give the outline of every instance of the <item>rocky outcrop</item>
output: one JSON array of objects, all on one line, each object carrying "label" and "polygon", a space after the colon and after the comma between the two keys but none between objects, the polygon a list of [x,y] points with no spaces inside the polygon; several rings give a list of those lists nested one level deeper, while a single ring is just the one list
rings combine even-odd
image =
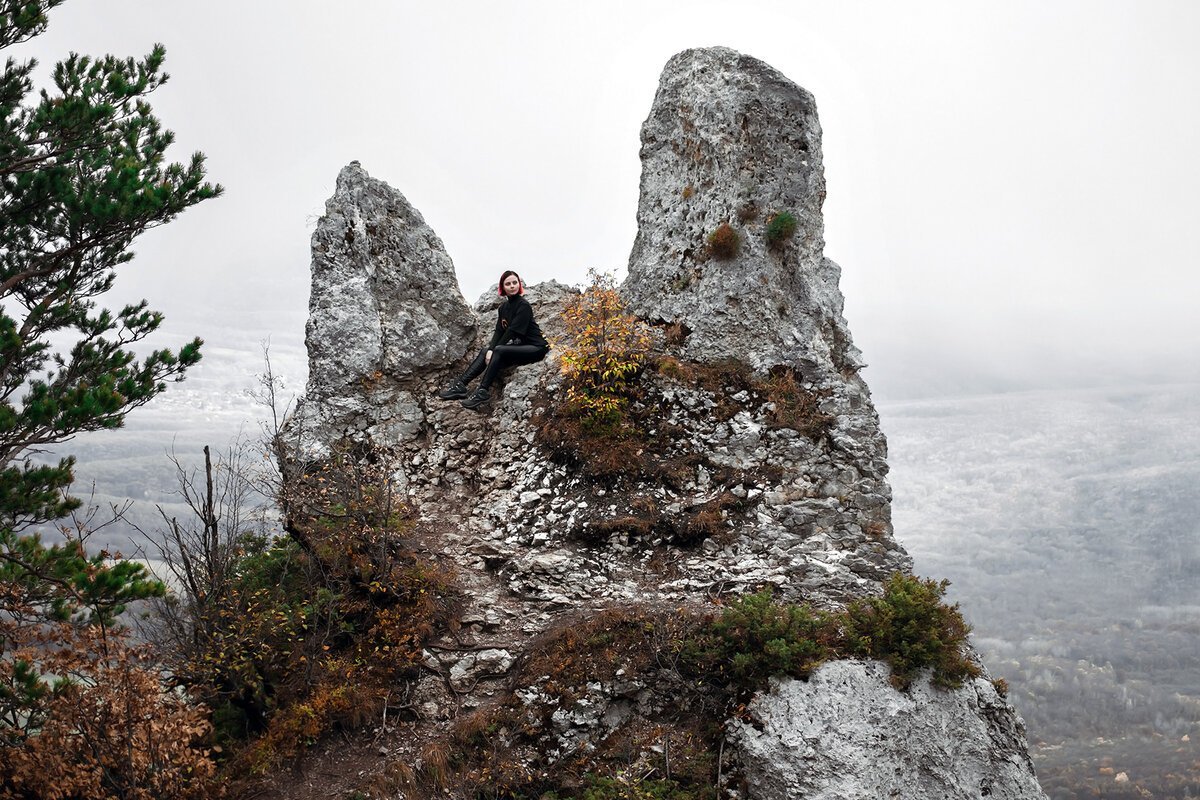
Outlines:
[{"label": "rocky outcrop", "polygon": [[749,796],[761,800],[841,800],[845,798],[895,798],[899,800],[927,800],[931,798],[987,798],[997,800],[1043,797],[1024,743],[1024,725],[988,680],[977,678],[958,690],[949,691],[931,687],[925,678],[902,693],[889,684],[889,668],[876,662],[832,662],[820,667],[808,681],[778,681],[769,693],[759,694],[750,706],[747,720],[732,721],[730,737],[740,753]]},{"label": "rocky outcrop", "polygon": [[335,189],[312,237],[312,286],[306,340],[309,356],[309,393],[320,397],[356,393],[361,383],[378,377],[379,372],[399,378],[443,366],[463,355],[477,323],[457,288],[453,264],[441,241],[403,194],[377,179],[371,178],[358,162],[351,162],[338,176]]},{"label": "rocky outcrop", "polygon": [[[837,267],[823,257],[820,209],[824,194],[819,130],[813,98],[763,63],[722,48],[684,52],[670,61],[643,133],[643,173],[638,235],[623,292],[636,312],[660,327],[656,347],[678,367],[646,371],[641,378],[645,444],[662,468],[599,481],[546,444],[545,428],[561,388],[562,311],[578,292],[553,282],[530,286],[527,296],[549,340],[558,344],[546,361],[505,375],[484,415],[436,398],[436,390],[461,368],[491,330],[498,298],[490,291],[468,309],[440,241],[403,197],[353,163],[343,171],[314,237],[309,391],[284,433],[294,464],[319,460],[341,441],[367,446],[391,472],[392,484],[411,513],[415,547],[453,565],[463,602],[459,629],[426,653],[426,675],[411,691],[412,724],[405,741],[416,743],[458,714],[503,694],[511,708],[536,701],[543,689],[511,682],[532,643],[552,628],[607,608],[696,609],[723,595],[771,584],[788,599],[831,608],[876,591],[891,572],[909,570],[912,562],[892,536],[885,444],[841,309]],[[911,758],[944,761],[965,752],[1001,777],[1013,752],[1031,790],[1002,796],[1038,798],[1020,732],[1005,705],[978,686],[933,702],[935,692],[916,689],[907,701],[912,718],[943,732],[914,742]],[[644,681],[634,689],[614,675],[554,712],[562,752],[587,750],[632,720],[671,708],[670,697]],[[743,727],[728,754],[731,770],[742,769],[752,797],[833,797],[805,782],[803,757],[772,778],[763,764],[798,741],[807,721],[789,720],[765,698],[758,702],[762,730]],[[867,684],[823,682],[848,726],[844,753],[866,747],[879,714],[849,697]],[[810,403],[811,427],[789,419],[765,386],[773,379]],[[708,233],[723,221],[737,227],[743,244],[731,259],[706,251]],[[796,232],[768,243],[764,232],[771,214],[784,211],[797,217]],[[968,780],[929,796],[977,797]],[[813,725],[835,713],[807,704]],[[862,793],[838,796],[871,798],[874,784],[864,776]],[[729,357],[751,369],[721,368]],[[779,697],[802,690],[781,683]]]},{"label": "rocky outcrop", "polygon": [[396,379],[441,369],[462,356],[476,334],[477,320],[458,290],[453,264],[441,241],[403,194],[368,174],[356,160],[340,171],[334,192],[312,236],[312,280],[306,336],[310,373],[305,399],[290,423],[310,456],[327,452],[328,444],[345,438],[390,441],[413,435],[420,426],[415,398],[395,385]]},{"label": "rocky outcrop", "polygon": [[[724,47],[682,51],[666,64],[650,113],[642,127],[642,172],[637,234],[623,291],[632,309],[645,318],[671,324],[682,334],[681,355],[702,362],[740,361],[764,372],[774,369],[796,370],[806,385],[823,397],[821,408],[836,418],[828,450],[783,458],[790,475],[821,475],[817,488],[797,481],[783,487],[757,521],[764,538],[787,550],[796,532],[830,534],[820,549],[853,557],[891,540],[890,489],[887,483],[887,447],[867,387],[858,372],[863,365],[842,314],[843,299],[838,286],[840,269],[824,256],[822,205],[825,195],[820,126],[813,96],[764,63]],[[719,258],[707,239],[722,224],[730,225],[740,244],[732,257]],[[774,215],[787,212],[795,218],[797,229],[772,241],[766,232]],[[816,513],[813,500],[838,498],[832,517]],[[907,557],[898,551],[890,569],[908,569]]]},{"label": "rocky outcrop", "polygon": [[[863,365],[842,316],[843,299],[838,288],[840,269],[824,256],[822,205],[825,197],[820,125],[813,97],[767,64],[723,47],[683,51],[669,60],[641,134],[642,173],[637,233],[624,289],[633,310],[644,317],[682,324],[691,330],[683,349],[687,356],[700,360],[737,359],[762,369],[778,364],[799,365],[815,378],[842,372],[855,372]],[[730,226],[739,243],[735,253],[722,258],[707,241],[722,224]],[[772,217],[783,212],[795,217],[795,231],[771,243],[767,229]]]}]

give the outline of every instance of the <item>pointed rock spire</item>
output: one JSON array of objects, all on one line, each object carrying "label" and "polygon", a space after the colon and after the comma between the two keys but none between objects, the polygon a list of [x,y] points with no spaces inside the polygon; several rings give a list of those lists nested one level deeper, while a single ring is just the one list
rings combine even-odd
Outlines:
[{"label": "pointed rock spire", "polygon": [[724,47],[687,50],[671,58],[663,72],[655,100],[641,131],[642,172],[637,233],[623,290],[633,311],[646,318],[683,324],[690,332],[684,354],[702,361],[738,359],[760,369],[786,363],[825,375],[854,371],[861,365],[842,315],[843,298],[838,288],[839,267],[825,258],[821,207],[825,196],[820,127],[814,97],[763,62]]},{"label": "pointed rock spire", "polygon": [[342,395],[345,388],[380,375],[401,378],[431,367],[441,368],[461,357],[475,337],[477,320],[459,291],[452,261],[436,233],[398,190],[371,176],[354,160],[339,173],[334,191],[312,237],[312,283],[306,340],[309,356],[308,399]]}]

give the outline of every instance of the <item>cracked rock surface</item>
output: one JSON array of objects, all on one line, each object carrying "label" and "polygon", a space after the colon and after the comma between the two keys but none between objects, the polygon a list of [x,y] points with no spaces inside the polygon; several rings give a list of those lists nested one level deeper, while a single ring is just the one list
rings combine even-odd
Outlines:
[{"label": "cracked rock surface", "polygon": [[989,798],[999,800],[1043,797],[1024,745],[1024,726],[990,681],[979,677],[954,691],[933,688],[926,677],[903,693],[890,686],[887,665],[843,661],[824,664],[806,681],[777,681],[770,692],[758,694],[749,709],[748,719],[730,722],[730,737],[740,753],[749,796],[762,800],[872,798],[923,800],[930,798]]}]

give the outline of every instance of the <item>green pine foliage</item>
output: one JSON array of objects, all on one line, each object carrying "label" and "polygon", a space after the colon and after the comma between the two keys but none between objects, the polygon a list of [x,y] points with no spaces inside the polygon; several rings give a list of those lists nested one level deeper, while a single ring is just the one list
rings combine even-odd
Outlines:
[{"label": "green pine foliage", "polygon": [[892,669],[892,682],[901,688],[906,688],[921,670],[931,669],[933,685],[945,688],[957,688],[967,679],[980,675],[980,668],[964,655],[970,631],[956,604],[947,606],[942,600],[949,583],[896,573],[886,582],[882,596],[855,600],[846,611],[846,648],[853,655],[886,661]]},{"label": "green pine foliage", "polygon": [[[176,350],[158,349],[139,358],[131,348],[157,330],[163,318],[143,301],[110,311],[99,300],[113,285],[118,268],[132,259],[131,244],[142,232],[166,223],[191,205],[220,194],[221,188],[205,181],[204,158],[197,152],[184,165],[165,160],[173,138],[152,113],[146,97],[165,82],[163,47],[157,46],[143,59],[70,55],[53,68],[50,86],[35,92],[31,76],[36,62],[7,59],[0,74],[0,584],[7,588],[0,598],[0,738],[12,742],[36,732],[39,708],[58,683],[39,674],[40,653],[62,656],[73,644],[60,638],[68,628],[87,632],[77,642],[92,642],[96,628],[103,643],[128,602],[164,593],[139,564],[86,553],[78,531],[63,544],[47,545],[34,531],[80,507],[67,493],[73,477],[71,457],[46,466],[28,458],[39,448],[63,442],[80,432],[120,427],[127,412],[151,400],[201,358],[199,338]],[[29,39],[45,29],[48,12],[63,0],[0,0],[0,50]]]},{"label": "green pine foliage", "polygon": [[946,605],[942,599],[948,583],[897,573],[886,582],[883,595],[856,600],[844,611],[833,613],[777,601],[768,589],[736,599],[717,617],[679,645],[679,652],[688,670],[716,685],[758,691],[772,677],[805,678],[825,661],[842,658],[868,658],[884,661],[891,667],[893,685],[906,690],[921,671],[930,669],[933,686],[955,688],[981,672],[966,654],[970,629],[963,619],[957,605]]},{"label": "green pine foliage", "polygon": [[823,662],[834,656],[836,629],[830,615],[808,607],[776,602],[769,591],[762,591],[741,598],[732,604],[712,624],[710,632],[716,643],[716,658],[712,662],[719,672],[728,670],[735,683],[757,684],[772,676],[786,675],[804,677]]},{"label": "green pine foliage", "polygon": [[790,212],[784,211],[772,216],[767,223],[765,235],[769,245],[773,247],[779,247],[794,235],[798,225],[798,219]]}]

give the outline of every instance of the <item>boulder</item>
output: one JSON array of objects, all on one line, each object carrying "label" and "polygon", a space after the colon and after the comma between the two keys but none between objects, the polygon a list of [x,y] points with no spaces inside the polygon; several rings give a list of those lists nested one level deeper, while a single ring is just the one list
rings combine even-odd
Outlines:
[{"label": "boulder", "polygon": [[759,694],[750,705],[748,718],[730,721],[730,736],[742,765],[750,796],[756,800],[927,800],[932,797],[941,800],[1045,800],[1025,745],[1024,725],[988,679],[976,678],[955,691],[933,688],[926,676],[901,693],[889,683],[890,670],[879,662],[836,661],[820,666],[807,681],[787,680],[776,682],[771,692]]}]

